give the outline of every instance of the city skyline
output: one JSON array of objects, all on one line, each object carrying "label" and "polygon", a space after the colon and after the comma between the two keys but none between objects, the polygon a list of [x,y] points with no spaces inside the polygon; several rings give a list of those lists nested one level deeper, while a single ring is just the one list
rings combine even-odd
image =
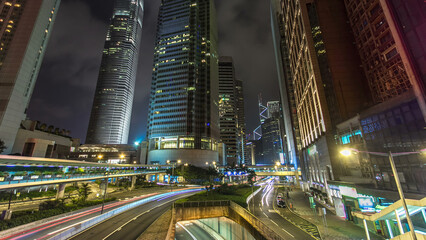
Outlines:
[{"label": "city skyline", "polygon": [[[29,117],[70,129],[73,137],[85,139],[86,128],[89,122],[90,110],[86,105],[91,106],[102,52],[102,48],[106,33],[106,29],[112,10],[112,1],[105,1],[102,7],[98,8],[95,2],[79,1],[73,2],[64,0],[61,7],[63,12],[59,12],[58,25],[61,26],[53,30],[52,41],[47,50],[47,54],[44,62],[29,110]],[[246,6],[240,1],[230,2],[216,1],[218,12],[219,44],[219,53],[234,56],[237,67],[253,69],[248,71],[237,71],[244,84],[246,99],[245,103],[247,123],[246,132],[250,132],[259,124],[257,120],[257,109],[250,106],[257,106],[257,99],[248,96],[257,96],[260,90],[267,100],[279,100],[272,42],[269,23],[269,4],[255,4],[256,6]],[[144,20],[145,24],[142,34],[141,56],[138,68],[138,76],[136,82],[136,91],[131,124],[129,142],[145,139],[145,134],[147,117],[149,88],[151,81],[152,59],[154,48],[155,24],[159,5],[152,2],[146,2]],[[77,29],[69,24],[74,15],[70,12],[81,8],[82,17],[78,20],[89,23],[82,29]],[[73,37],[61,28],[65,26],[82,33],[90,33],[90,38],[74,38],[74,40],[58,41]],[[224,23],[230,20],[240,31],[239,35],[230,34],[231,27]],[[251,59],[247,57],[242,49],[249,48],[259,57]],[[52,87],[60,83],[68,86],[69,90],[59,88],[52,92],[45,88]],[[71,91],[78,91],[80,96],[72,101],[68,100]],[[236,13],[230,14],[226,12],[227,8],[242,9]],[[253,23],[251,27],[243,25],[241,18]],[[60,53],[69,56],[68,60],[58,59]],[[247,17],[247,12],[256,9],[257,14]],[[263,31],[264,34],[257,35],[255,31]],[[259,70],[255,71],[252,65],[258,66]],[[234,46],[238,42],[242,42],[243,38],[245,43]],[[75,76],[78,78],[71,81],[71,76]],[[81,46],[74,43],[81,40]],[[49,108],[57,111],[47,112]],[[261,85],[258,79],[263,78]]]}]

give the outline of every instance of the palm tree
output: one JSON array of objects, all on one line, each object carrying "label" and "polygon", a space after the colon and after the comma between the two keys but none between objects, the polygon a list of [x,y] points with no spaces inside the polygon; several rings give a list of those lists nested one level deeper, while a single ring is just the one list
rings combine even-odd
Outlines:
[{"label": "palm tree", "polygon": [[90,194],[92,193],[91,189],[89,185],[89,183],[82,183],[78,190],[79,191],[80,199],[81,201],[85,202]]}]

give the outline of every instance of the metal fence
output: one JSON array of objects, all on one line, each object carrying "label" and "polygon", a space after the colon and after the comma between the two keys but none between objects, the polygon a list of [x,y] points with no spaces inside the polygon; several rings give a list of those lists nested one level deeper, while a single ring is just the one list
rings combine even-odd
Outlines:
[{"label": "metal fence", "polygon": [[228,200],[211,200],[209,201],[191,201],[180,203],[174,203],[174,207],[177,208],[181,208],[200,207],[209,207],[226,206],[230,206],[230,201]]}]

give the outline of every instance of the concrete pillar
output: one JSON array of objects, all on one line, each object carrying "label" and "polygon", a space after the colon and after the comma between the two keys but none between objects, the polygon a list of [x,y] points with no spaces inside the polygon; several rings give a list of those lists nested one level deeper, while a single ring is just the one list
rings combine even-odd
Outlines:
[{"label": "concrete pillar", "polygon": [[364,228],[365,228],[365,232],[367,240],[370,240],[370,237],[368,229],[367,222],[364,218],[363,220]]},{"label": "concrete pillar", "polygon": [[56,199],[59,199],[64,198],[65,190],[66,183],[60,183],[62,184],[58,184]]},{"label": "concrete pillar", "polygon": [[147,182],[148,181],[152,181],[152,176],[154,175],[150,174],[147,174],[146,177]]},{"label": "concrete pillar", "polygon": [[105,178],[100,185],[100,191],[102,196],[104,196],[104,199],[106,197],[108,185],[108,178]]},{"label": "concrete pillar", "polygon": [[425,222],[426,222],[426,209],[422,209],[422,215]]},{"label": "concrete pillar", "polygon": [[404,232],[400,218],[398,214],[397,210],[394,210],[397,221],[398,227],[401,235],[405,233]]},{"label": "concrete pillar", "polygon": [[390,223],[388,219],[385,220],[387,226],[389,235],[391,239],[394,238],[394,233],[393,235],[392,229]]},{"label": "concrete pillar", "polygon": [[131,185],[130,190],[136,189],[135,188],[136,180],[136,176],[131,176]]}]

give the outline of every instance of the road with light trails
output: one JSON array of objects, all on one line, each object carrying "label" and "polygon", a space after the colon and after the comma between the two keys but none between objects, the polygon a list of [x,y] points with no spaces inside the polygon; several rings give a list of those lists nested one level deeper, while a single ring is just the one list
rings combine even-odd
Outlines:
[{"label": "road with light trails", "polygon": [[185,221],[181,222],[178,222],[176,226],[175,239],[178,240],[217,240],[202,228],[196,224],[193,223],[193,221]]},{"label": "road with light trails", "polygon": [[316,239],[291,223],[285,219],[275,212],[274,207],[275,198],[274,179],[271,179],[266,182],[267,183],[262,185],[262,190],[257,193],[251,200],[249,203],[249,211],[250,211],[263,222],[274,231],[282,237],[282,239],[289,239],[312,240]]},{"label": "road with light trails", "polygon": [[170,208],[173,202],[180,198],[183,198],[199,192],[197,191],[186,193],[177,193],[174,195],[163,197],[125,212],[98,224],[75,236],[70,239],[79,240],[100,240],[104,239],[113,240],[132,240],[136,239],[158,218],[166,211]]},{"label": "road with light trails", "polygon": [[[77,211],[71,215],[53,220],[31,228],[21,232],[16,232],[11,235],[1,238],[0,240],[5,240],[32,239],[30,240],[38,239],[47,239],[55,235],[65,231],[70,228],[83,222],[100,215],[101,206],[96,206]],[[155,197],[156,199],[160,199],[164,197],[164,194],[152,193],[148,194],[121,201],[112,202],[105,204],[104,212],[107,212],[131,203],[151,197]],[[132,211],[133,209],[129,210]]]}]

